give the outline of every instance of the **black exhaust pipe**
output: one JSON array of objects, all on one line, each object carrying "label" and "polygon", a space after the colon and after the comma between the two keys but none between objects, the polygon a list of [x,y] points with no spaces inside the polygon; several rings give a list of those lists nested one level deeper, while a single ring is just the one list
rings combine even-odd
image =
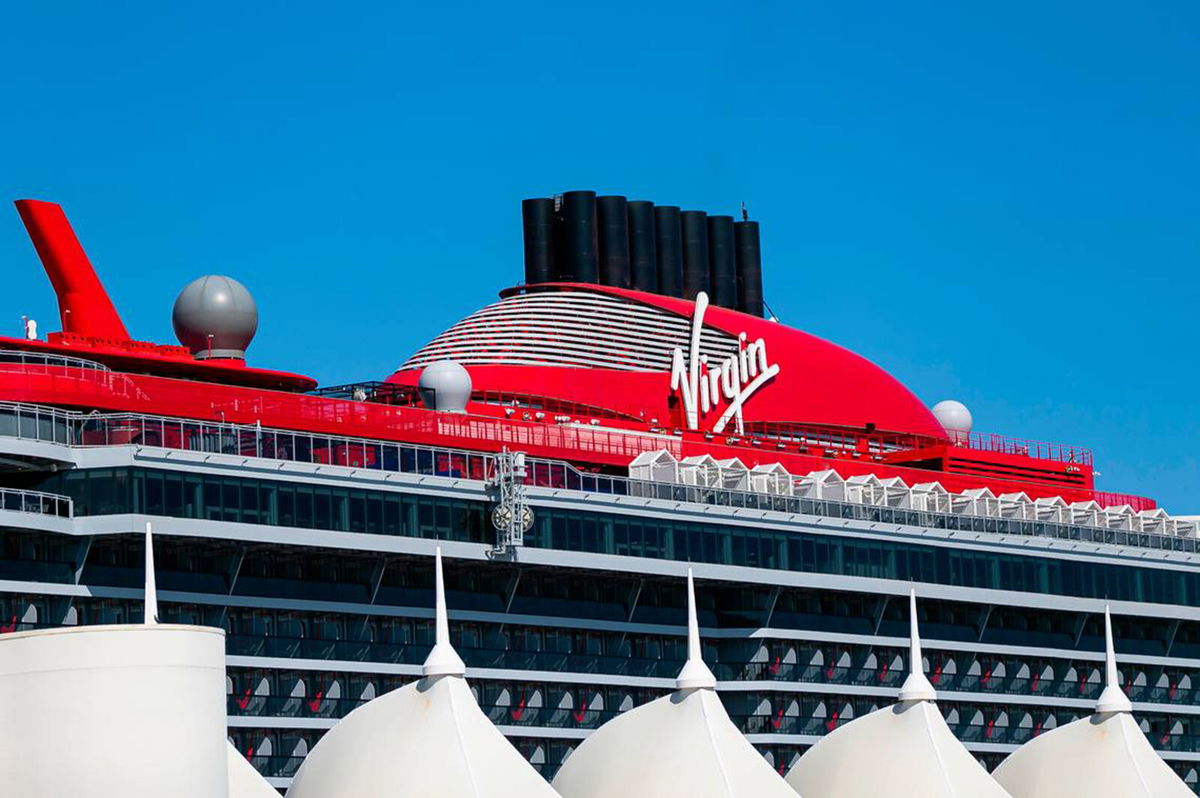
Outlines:
[{"label": "black exhaust pipe", "polygon": [[738,296],[738,304],[741,311],[762,318],[764,307],[759,223],[754,221],[741,221],[734,224],[737,268]]},{"label": "black exhaust pipe", "polygon": [[738,309],[737,298],[737,276],[735,262],[734,227],[733,216],[708,216],[707,222],[708,226],[709,259],[711,286],[711,297],[713,304],[730,309]]},{"label": "black exhaust pipe", "polygon": [[596,283],[598,278],[598,245],[596,225],[596,194],[592,191],[571,191],[563,194],[558,213],[561,247],[555,258],[558,272],[556,280],[564,282]]},{"label": "black exhaust pipe", "polygon": [[597,217],[599,233],[599,276],[601,284],[623,288],[629,288],[631,284],[630,273],[630,261],[627,201],[624,196],[602,196],[597,199]]},{"label": "black exhaust pipe", "polygon": [[711,284],[708,249],[707,214],[702,211],[685,211],[680,214],[682,240],[684,276],[683,299],[694,300],[700,291],[711,293]]},{"label": "black exhaust pipe", "polygon": [[654,211],[656,235],[656,252],[658,271],[658,292],[664,296],[683,297],[683,264],[680,209],[675,206],[655,206]]},{"label": "black exhaust pipe", "polygon": [[635,200],[627,203],[629,252],[632,286],[636,291],[657,292],[659,288],[656,255],[656,238],[653,202]]},{"label": "black exhaust pipe", "polygon": [[525,283],[529,285],[550,282],[556,279],[554,251],[554,228],[555,222],[554,201],[549,198],[524,199],[522,206],[524,237],[525,271]]}]

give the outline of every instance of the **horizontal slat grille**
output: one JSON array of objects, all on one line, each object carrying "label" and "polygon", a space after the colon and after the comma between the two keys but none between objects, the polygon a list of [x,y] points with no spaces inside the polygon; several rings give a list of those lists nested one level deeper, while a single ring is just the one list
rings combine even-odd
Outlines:
[{"label": "horizontal slat grille", "polygon": [[[584,293],[539,293],[512,296],[482,309],[449,328],[412,356],[401,369],[420,368],[438,360],[451,359],[466,365],[546,365],[640,371],[670,371],[671,353],[677,346],[686,352],[690,345],[691,320],[651,307],[604,295]],[[737,352],[737,338],[706,327],[701,334],[701,352],[711,359],[722,359]]]}]

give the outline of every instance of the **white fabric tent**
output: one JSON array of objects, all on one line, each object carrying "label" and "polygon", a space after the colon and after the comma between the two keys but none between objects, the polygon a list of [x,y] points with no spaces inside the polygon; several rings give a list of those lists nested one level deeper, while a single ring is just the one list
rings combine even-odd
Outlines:
[{"label": "white fabric tent", "polygon": [[229,786],[228,798],[279,798],[279,794],[229,742],[226,743]]},{"label": "white fabric tent", "polygon": [[1016,798],[1184,798],[1194,794],[1156,753],[1132,716],[1132,705],[1120,688],[1112,640],[1111,619],[1105,608],[1107,686],[1096,704],[1096,713],[1045,733],[1025,744],[1001,763],[994,773],[996,779]]},{"label": "white fabric tent", "polygon": [[466,667],[450,644],[439,547],[436,556],[436,642],[423,667],[424,678],[382,696],[351,712],[321,739],[303,763],[288,793],[289,798],[492,798],[551,798],[555,792],[481,711],[463,677]]},{"label": "white fabric tent", "polygon": [[226,798],[228,794],[225,694],[225,634],[218,628],[158,623],[151,530],[146,524],[144,623],[62,627],[0,634],[0,795],[24,798],[68,796],[88,798]]},{"label": "white fabric tent", "polygon": [[639,798],[798,798],[795,794],[732,723],[715,691],[716,679],[702,660],[692,580],[689,570],[688,659],[678,677],[676,691],[614,718],[584,740],[563,764],[552,784],[564,798],[610,798],[614,796],[635,796]]},{"label": "white fabric tent", "polygon": [[910,595],[911,630],[910,673],[899,694],[899,703],[875,711],[854,720],[826,735],[804,754],[788,774],[787,782],[807,798],[948,798],[1009,798],[1007,794],[954,736],[935,704],[936,694],[922,670],[922,655],[916,616],[915,593]]}]

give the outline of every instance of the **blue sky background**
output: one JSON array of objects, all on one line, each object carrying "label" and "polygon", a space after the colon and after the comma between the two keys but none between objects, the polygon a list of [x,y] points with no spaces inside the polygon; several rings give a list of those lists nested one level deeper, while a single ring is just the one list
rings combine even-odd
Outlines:
[{"label": "blue sky background", "polygon": [[[1103,489],[1154,495],[1173,512],[1200,512],[1200,9],[1194,2],[1042,2],[992,4],[902,3],[470,4],[244,3],[9,3],[0,30],[0,187],[6,200],[29,196],[63,203],[134,336],[169,343],[171,301],[187,280],[206,272],[230,273],[252,287],[264,316],[251,361],[312,374],[325,383],[384,377],[421,343],[522,277],[519,199],[581,187],[732,214],[743,199],[763,225],[767,299],[784,321],[852,348],[888,368],[928,403],[955,396],[974,409],[977,429],[1093,447]],[[24,312],[55,328],[54,298],[14,211],[0,211],[0,327],[16,335]]]}]

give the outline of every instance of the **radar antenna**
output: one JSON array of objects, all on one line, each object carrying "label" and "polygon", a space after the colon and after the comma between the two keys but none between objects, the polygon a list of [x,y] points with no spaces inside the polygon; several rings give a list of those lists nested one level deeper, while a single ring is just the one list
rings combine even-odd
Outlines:
[{"label": "radar antenna", "polygon": [[526,501],[525,492],[525,479],[527,474],[525,453],[509,451],[506,447],[496,457],[493,484],[498,493],[498,502],[492,512],[492,522],[497,532],[496,542],[492,552],[497,555],[512,554],[517,547],[523,546],[524,535],[532,526],[533,514]]}]

